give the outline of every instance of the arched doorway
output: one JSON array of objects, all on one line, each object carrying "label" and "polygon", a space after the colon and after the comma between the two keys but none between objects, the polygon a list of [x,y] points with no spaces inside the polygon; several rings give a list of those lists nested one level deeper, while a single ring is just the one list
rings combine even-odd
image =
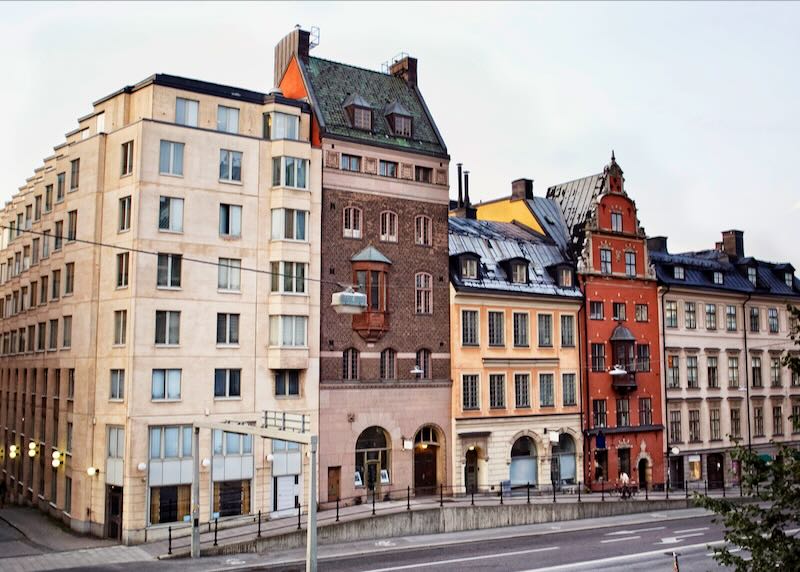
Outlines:
[{"label": "arched doorway", "polygon": [[356,443],[355,460],[355,483],[357,487],[363,486],[370,490],[375,490],[375,494],[379,494],[382,484],[390,484],[389,458],[391,449],[389,439],[385,430],[377,426],[373,426],[364,430],[360,435]]},{"label": "arched doorway", "polygon": [[437,463],[440,445],[438,436],[438,432],[434,426],[424,426],[419,430],[415,436],[414,455],[414,482],[415,494],[419,495],[426,494],[432,494],[436,492],[437,480]]},{"label": "arched doorway", "polygon": [[723,486],[724,476],[724,456],[720,453],[712,453],[707,456],[707,470],[708,488],[720,488]]},{"label": "arched doorway", "polygon": [[478,450],[473,446],[468,449],[466,456],[465,471],[464,480],[467,495],[478,491]]},{"label": "arched doorway", "polygon": [[649,487],[649,463],[647,459],[643,457],[639,461],[637,465],[638,479],[638,484],[641,489]]},{"label": "arched doorway", "polygon": [[524,486],[528,484],[537,485],[537,464],[536,445],[532,438],[528,436],[522,436],[515,441],[511,450],[511,461],[509,475],[512,486]]},{"label": "arched doorway", "polygon": [[575,444],[573,439],[568,433],[561,433],[559,437],[559,442],[553,445],[552,451],[551,474],[551,478],[556,485],[570,485],[575,484],[576,480]]}]

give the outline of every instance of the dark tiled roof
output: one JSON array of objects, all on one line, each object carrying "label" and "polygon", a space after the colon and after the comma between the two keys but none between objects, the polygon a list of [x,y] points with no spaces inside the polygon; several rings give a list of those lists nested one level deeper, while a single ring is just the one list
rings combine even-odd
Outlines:
[{"label": "dark tiled roof", "polygon": [[563,214],[568,230],[573,236],[578,234],[576,227],[583,225],[589,215],[596,205],[598,197],[604,189],[606,177],[603,173],[594,175],[553,186],[548,188],[546,196],[558,204]]},{"label": "dark tiled roof", "polygon": [[[387,146],[414,152],[421,152],[438,156],[447,156],[447,150],[426,108],[419,91],[408,85],[403,79],[386,74],[310,56],[308,63],[304,65],[305,75],[310,84],[323,128],[326,133],[359,142]],[[373,111],[373,123],[371,132],[353,128],[345,110],[345,102],[353,96],[359,96]],[[393,135],[384,113],[387,107],[395,103],[403,107],[412,118],[412,138],[407,138]]]},{"label": "dark tiled roof", "polygon": [[546,234],[561,248],[564,255],[568,255],[570,238],[569,231],[558,203],[553,199],[541,197],[534,197],[527,201],[529,206],[542,226]]},{"label": "dark tiled roof", "polygon": [[[455,217],[449,217],[449,252],[451,257],[469,253],[480,257],[479,278],[475,280],[462,280],[457,263],[451,264],[450,277],[452,283],[458,290],[486,290],[526,295],[551,295],[578,298],[582,296],[578,287],[568,288],[559,287],[549,269],[556,265],[571,265],[555,242],[531,232],[514,223],[503,223]],[[514,258],[528,260],[529,283],[525,284],[512,283],[503,265]]]}]

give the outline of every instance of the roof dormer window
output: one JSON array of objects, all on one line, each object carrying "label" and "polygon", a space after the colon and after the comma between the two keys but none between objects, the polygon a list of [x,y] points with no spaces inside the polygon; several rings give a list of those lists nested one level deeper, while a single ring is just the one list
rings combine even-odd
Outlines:
[{"label": "roof dormer window", "polygon": [[460,263],[461,278],[464,279],[476,280],[478,277],[478,268],[477,259],[470,257],[462,257]]},{"label": "roof dormer window", "polygon": [[684,280],[685,278],[684,268],[681,266],[675,266],[673,269],[673,274],[674,278],[680,280]]},{"label": "roof dormer window", "polygon": [[371,131],[372,121],[371,112],[369,109],[361,107],[353,107],[353,124],[355,128],[367,131]]},{"label": "roof dormer window", "polygon": [[793,273],[789,272],[786,272],[784,276],[784,280],[786,285],[791,288],[793,287]]},{"label": "roof dormer window", "polygon": [[411,115],[405,107],[398,102],[394,102],[386,108],[384,112],[394,135],[402,137],[410,138],[412,134],[412,120]]},{"label": "roof dormer window", "polygon": [[713,272],[713,283],[717,285],[721,285],[724,284],[724,280],[723,273],[718,271],[714,271],[716,272]]},{"label": "roof dormer window", "polygon": [[748,267],[747,272],[747,276],[752,285],[755,286],[757,285],[757,271],[755,267]]},{"label": "roof dormer window", "polygon": [[569,268],[561,268],[559,272],[559,285],[563,288],[568,288],[572,287],[573,283],[572,276],[572,270]]},{"label": "roof dormer window", "polygon": [[523,262],[519,261],[511,262],[511,279],[512,283],[519,284],[526,284],[528,281],[527,271],[528,269],[527,265]]}]

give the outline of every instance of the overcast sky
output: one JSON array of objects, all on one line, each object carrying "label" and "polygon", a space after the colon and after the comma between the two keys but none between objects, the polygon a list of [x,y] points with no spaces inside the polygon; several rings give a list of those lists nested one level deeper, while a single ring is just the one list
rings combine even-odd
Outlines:
[{"label": "overcast sky", "polygon": [[321,41],[311,54],[376,70],[401,51],[419,58],[419,84],[452,156],[452,182],[457,161],[470,170],[473,201],[508,195],[513,178],[534,178],[534,193],[543,195],[548,186],[601,171],[614,149],[648,235],[667,234],[671,252],[711,248],[726,228],[745,230],[745,253],[769,260],[790,261],[800,269],[800,164],[800,76],[798,72],[800,3],[735,3],[413,4],[141,3],[41,4],[0,4],[0,50],[3,72],[0,107],[6,110],[5,132],[0,137],[0,199],[7,200],[100,97],[159,72],[264,91],[272,87],[273,46],[296,25],[320,27]]}]

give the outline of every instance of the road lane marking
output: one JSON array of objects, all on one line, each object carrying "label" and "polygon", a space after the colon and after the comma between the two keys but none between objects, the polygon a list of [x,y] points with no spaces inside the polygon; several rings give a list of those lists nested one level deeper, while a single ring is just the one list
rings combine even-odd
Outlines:
[{"label": "road lane marking", "polygon": [[610,543],[624,541],[639,539],[642,537],[640,536],[628,536],[630,537],[625,537],[606,539],[601,541],[601,543]]},{"label": "road lane marking", "polygon": [[548,551],[559,550],[559,546],[551,546],[540,548],[502,553],[460,558],[445,560],[428,562],[369,570],[363,572],[387,572],[401,570],[412,569],[456,563],[496,558],[501,558],[519,555]]},{"label": "road lane marking", "polygon": [[676,535],[680,535],[684,533],[691,533],[704,531],[709,530],[709,527],[701,527],[703,528],[698,528],[679,530],[677,530],[672,532]]},{"label": "road lane marking", "polygon": [[665,537],[661,538],[659,542],[653,543],[657,545],[659,544],[663,545],[674,544],[681,542],[687,538],[691,537],[702,536],[705,534],[703,533],[692,533],[686,534]]},{"label": "road lane marking", "polygon": [[[742,549],[740,548],[731,548],[733,549],[729,549],[728,552],[733,553],[741,552]],[[712,557],[716,555],[716,553],[714,552],[709,552],[705,554],[707,555],[705,556]]]},{"label": "road lane marking", "polygon": [[641,529],[631,530],[615,531],[617,532],[606,533],[605,536],[626,535],[643,532],[663,530],[667,527],[663,526],[660,526],[658,527],[643,528]]}]

